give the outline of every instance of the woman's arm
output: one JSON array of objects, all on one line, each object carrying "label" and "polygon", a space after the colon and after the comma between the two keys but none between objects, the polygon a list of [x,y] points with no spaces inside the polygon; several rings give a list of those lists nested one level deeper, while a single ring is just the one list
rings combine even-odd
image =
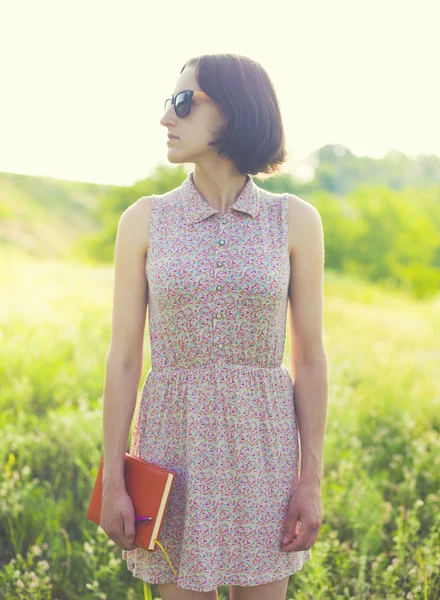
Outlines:
[{"label": "woman's arm", "polygon": [[125,488],[124,473],[124,463],[128,437],[136,405],[138,388],[143,366],[143,344],[148,302],[148,290],[145,272],[145,264],[148,246],[148,237],[151,209],[151,197],[146,196],[141,198],[124,211],[119,221],[115,246],[112,333],[109,351],[107,357],[104,390],[103,415],[104,459],[103,487]]},{"label": "woman's arm", "polygon": [[328,387],[327,370],[327,359],[323,336],[323,291],[324,239],[321,218],[314,206],[293,195],[289,195],[289,244],[291,271],[289,290],[291,366],[295,392],[295,405],[297,414],[301,447],[301,481],[321,484],[323,473],[323,448],[326,423]]}]

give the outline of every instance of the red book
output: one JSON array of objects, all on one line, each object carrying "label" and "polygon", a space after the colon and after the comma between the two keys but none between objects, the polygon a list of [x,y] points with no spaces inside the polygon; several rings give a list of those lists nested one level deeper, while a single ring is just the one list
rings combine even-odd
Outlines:
[{"label": "red book", "polygon": [[[167,469],[125,452],[124,478],[126,490],[133,502],[135,514],[135,544],[147,550],[154,551],[156,547],[156,541],[159,537],[175,478],[175,474]],[[104,462],[103,456],[87,512],[87,518],[100,526],[100,521],[102,506],[102,478]]]}]

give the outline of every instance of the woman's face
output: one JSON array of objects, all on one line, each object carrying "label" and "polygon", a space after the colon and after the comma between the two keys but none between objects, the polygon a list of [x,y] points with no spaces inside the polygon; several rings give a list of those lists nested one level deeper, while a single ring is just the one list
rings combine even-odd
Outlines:
[{"label": "woman's face", "polygon": [[[224,124],[224,117],[220,108],[210,99],[192,96],[190,113],[184,118],[178,118],[175,112],[174,105],[170,106],[159,123],[166,128],[165,141],[168,147],[168,158],[171,163],[184,163],[188,162],[199,163],[201,158],[207,155],[214,155],[218,157],[216,149],[208,145],[216,136]],[[187,66],[181,74],[173,91],[174,98],[181,91],[185,89],[201,90],[195,77],[196,66]],[[168,143],[168,133],[175,135],[178,139]]]}]

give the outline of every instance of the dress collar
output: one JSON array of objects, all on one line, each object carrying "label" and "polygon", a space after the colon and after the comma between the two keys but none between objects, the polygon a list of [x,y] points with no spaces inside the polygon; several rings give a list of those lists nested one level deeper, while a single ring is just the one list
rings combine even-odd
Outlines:
[{"label": "dress collar", "polygon": [[[181,186],[181,197],[187,224],[192,224],[204,219],[214,214],[220,212],[208,204],[195,186],[193,179],[193,172],[191,172],[184,181]],[[254,218],[258,215],[259,207],[259,189],[250,176],[246,174],[247,180],[242,190],[237,198],[231,208],[248,213]]]}]

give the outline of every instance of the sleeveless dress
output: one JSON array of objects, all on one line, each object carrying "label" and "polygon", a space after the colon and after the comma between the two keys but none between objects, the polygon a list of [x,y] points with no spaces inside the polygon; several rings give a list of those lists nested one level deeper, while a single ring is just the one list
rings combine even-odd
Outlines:
[{"label": "sleeveless dress", "polygon": [[292,378],[283,363],[290,268],[288,245],[288,197],[260,189],[249,176],[238,198],[223,216],[208,204],[196,188],[191,172],[181,186],[165,194],[152,196],[148,251],[145,268],[148,285],[148,318],[152,363],[144,384],[133,427],[130,453],[174,471],[175,480],[159,539],[179,575],[175,575],[160,547],[151,552],[139,547],[121,554],[134,576],[148,583],[177,583],[177,587],[198,591],[212,591],[223,585],[253,586],[282,579],[302,569],[312,551],[281,552],[281,538],[291,496],[300,479],[300,449]]}]

